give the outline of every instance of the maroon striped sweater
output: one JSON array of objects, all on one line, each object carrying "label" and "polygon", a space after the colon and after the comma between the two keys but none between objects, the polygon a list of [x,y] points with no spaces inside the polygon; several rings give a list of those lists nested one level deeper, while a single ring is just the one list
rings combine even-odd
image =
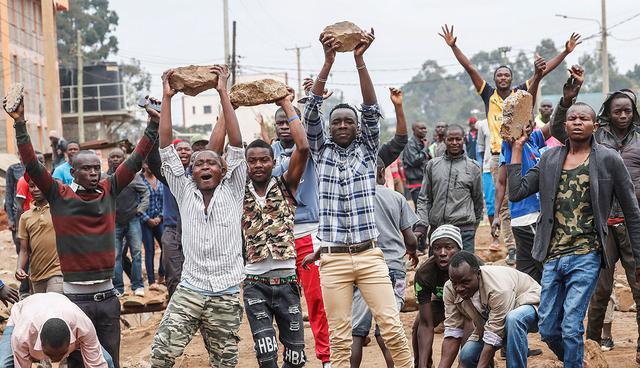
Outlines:
[{"label": "maroon striped sweater", "polygon": [[24,122],[14,123],[19,152],[28,173],[32,180],[45,195],[50,204],[51,214],[56,235],[57,248],[64,280],[66,282],[79,282],[112,279],[115,262],[115,210],[117,194],[129,184],[141,167],[144,159],[150,151],[157,137],[158,131],[158,123],[150,123],[134,151],[124,163],[119,166],[115,173],[101,180],[98,185],[99,192],[80,190],[76,192],[69,186],[54,180],[44,166],[38,162]]}]

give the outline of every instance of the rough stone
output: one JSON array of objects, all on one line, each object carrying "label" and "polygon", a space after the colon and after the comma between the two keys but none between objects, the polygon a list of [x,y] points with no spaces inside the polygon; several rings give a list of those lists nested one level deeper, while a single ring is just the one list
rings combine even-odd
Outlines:
[{"label": "rough stone", "polygon": [[5,110],[9,113],[11,113],[15,111],[23,100],[23,96],[24,88],[21,83],[14,83],[10,88],[8,92],[3,101],[3,106]]},{"label": "rough stone", "polygon": [[584,347],[584,364],[585,368],[608,368],[609,365],[604,356],[598,343],[592,340],[586,340]]},{"label": "rough stone", "polygon": [[532,118],[533,98],[527,91],[519,90],[504,100],[503,115],[503,119],[500,131],[501,138],[508,141],[516,140],[522,136],[523,130]]},{"label": "rough stone", "polygon": [[204,91],[216,87],[218,79],[216,75],[209,70],[215,65],[207,65],[201,66],[191,65],[186,67],[179,67],[174,69],[174,72],[169,81],[171,87],[176,90],[190,96],[194,96]]},{"label": "rough stone", "polygon": [[264,79],[245,83],[240,83],[235,85],[231,88],[230,95],[231,102],[235,106],[253,106],[272,103],[281,99],[289,95],[289,91],[284,83],[271,79]]},{"label": "rough stone", "polygon": [[632,293],[631,288],[623,284],[615,283],[614,292],[617,298],[617,306],[619,311],[626,312],[635,311],[635,307],[636,308]]},{"label": "rough stone", "polygon": [[323,31],[323,33],[333,35],[338,43],[340,41],[340,47],[335,51],[340,52],[348,52],[353,51],[360,42],[362,37],[362,29],[353,23],[348,21],[343,21],[327,26]]},{"label": "rough stone", "polygon": [[415,280],[415,271],[411,271],[406,273],[406,280],[405,299],[403,307],[401,312],[408,312],[417,311],[418,309],[417,301],[414,288]]}]

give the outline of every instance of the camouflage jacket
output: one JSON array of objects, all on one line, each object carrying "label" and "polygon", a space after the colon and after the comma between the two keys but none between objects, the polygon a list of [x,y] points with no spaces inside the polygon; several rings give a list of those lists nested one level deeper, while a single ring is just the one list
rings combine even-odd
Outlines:
[{"label": "camouflage jacket", "polygon": [[267,259],[270,253],[274,260],[288,260],[296,257],[294,239],[294,219],[296,203],[294,198],[282,177],[274,177],[269,185],[266,195],[266,203],[263,208],[257,201],[251,182],[249,182],[245,191],[244,204],[244,211],[242,219],[242,225],[246,250],[245,255],[247,263],[256,263]]}]

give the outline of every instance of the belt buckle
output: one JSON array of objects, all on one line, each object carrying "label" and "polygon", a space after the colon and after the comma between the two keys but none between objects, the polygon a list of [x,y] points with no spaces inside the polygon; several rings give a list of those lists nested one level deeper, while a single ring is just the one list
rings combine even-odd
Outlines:
[{"label": "belt buckle", "polygon": [[98,293],[94,294],[93,298],[95,302],[100,302],[106,299],[105,297],[105,293]]},{"label": "belt buckle", "polygon": [[352,254],[357,253],[359,245],[360,244],[350,244],[352,245],[348,245],[348,250],[350,254]]},{"label": "belt buckle", "polygon": [[269,278],[269,284],[272,285],[280,285],[280,280],[281,282],[280,278],[276,277],[271,277],[273,278]]}]

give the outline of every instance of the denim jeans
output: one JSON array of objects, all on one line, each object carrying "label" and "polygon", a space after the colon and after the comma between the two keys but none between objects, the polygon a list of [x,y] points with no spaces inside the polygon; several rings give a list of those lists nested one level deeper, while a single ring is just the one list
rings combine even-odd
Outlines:
[{"label": "denim jeans", "polygon": [[[162,253],[162,245],[161,240],[164,230],[164,226],[161,222],[157,227],[150,227],[147,223],[140,220],[142,235],[142,239],[145,251],[145,268],[149,285],[155,283],[154,259],[155,255],[155,241],[157,241],[161,248]],[[164,269],[162,260],[161,258],[158,270],[158,275],[164,277]]]},{"label": "denim jeans", "polygon": [[461,234],[463,247],[463,250],[473,253],[474,253],[475,249],[475,238],[476,228],[471,228],[473,229],[469,229],[461,230]]},{"label": "denim jeans", "polygon": [[[371,329],[372,319],[372,315],[363,297],[358,288],[354,286],[353,302],[352,307],[353,320],[352,325],[352,335],[355,336],[364,337],[368,336]],[[389,276],[391,280],[398,311],[400,311],[404,303],[404,296],[406,285],[406,273],[398,270],[389,270]],[[380,336],[379,328],[376,324],[375,336]]]},{"label": "denim jeans", "polygon": [[[530,305],[523,305],[509,312],[505,319],[505,339],[504,341],[506,353],[506,364],[507,368],[521,368],[527,366],[528,344],[528,333],[537,331],[538,316],[534,307]],[[484,341],[468,341],[461,350],[459,360],[463,367],[476,367],[478,363],[484,345]]]},{"label": "denim jeans", "polygon": [[[0,368],[14,368],[13,351],[11,345],[11,337],[14,326],[11,326],[6,327],[0,340]],[[77,368],[84,367],[80,350],[76,350],[70,354],[67,362],[69,368]],[[103,347],[102,349],[103,355],[107,363],[107,368],[114,368],[114,364],[110,355]],[[74,363],[73,356],[79,356],[80,360],[79,361],[80,365]]]},{"label": "denim jeans", "polygon": [[304,325],[300,305],[300,290],[297,284],[272,285],[251,281],[244,281],[244,291],[243,298],[247,317],[254,339],[254,348],[260,368],[278,368],[278,345],[276,339],[276,332],[272,325],[274,317],[279,330],[278,336],[284,347],[283,358],[284,362],[282,367],[301,367],[305,365],[306,359],[304,348]]},{"label": "denim jeans", "polygon": [[122,225],[116,223],[116,259],[114,273],[114,286],[120,293],[124,293],[123,272],[123,266],[122,264],[124,237],[131,252],[132,260],[131,285],[132,290],[144,287],[142,276],[142,263],[141,258],[142,238],[140,222],[138,217],[134,217],[129,223]]},{"label": "denim jeans", "polygon": [[540,300],[539,317],[539,331],[542,339],[564,364],[566,368],[583,367],[584,344],[583,340],[584,328],[583,322],[589,302],[595,288],[601,265],[601,255],[597,251],[584,255],[570,255],[549,261],[544,264],[541,284],[542,288]]}]

